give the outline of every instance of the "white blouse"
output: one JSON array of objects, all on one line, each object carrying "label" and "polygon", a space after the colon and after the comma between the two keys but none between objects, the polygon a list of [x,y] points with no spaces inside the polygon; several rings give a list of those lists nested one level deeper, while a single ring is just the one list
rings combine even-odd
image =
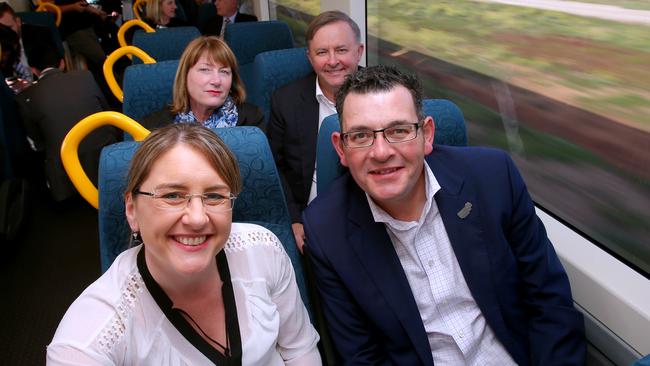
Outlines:
[{"label": "white blouse", "polygon": [[[192,345],[168,320],[147,289],[138,270],[136,258],[141,247],[137,246],[120,254],[108,270],[82,293],[68,309],[47,349],[47,365],[211,365],[211,361]],[[317,348],[319,337],[312,325],[297,288],[293,267],[280,242],[272,232],[258,225],[233,223],[230,236],[224,248],[230,271],[242,343],[242,365],[322,365]]]}]

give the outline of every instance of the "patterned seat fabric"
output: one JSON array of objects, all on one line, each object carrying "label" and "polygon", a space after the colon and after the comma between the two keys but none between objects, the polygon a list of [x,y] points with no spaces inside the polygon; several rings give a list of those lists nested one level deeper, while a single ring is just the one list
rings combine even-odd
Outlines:
[{"label": "patterned seat fabric", "polygon": [[[133,45],[144,51],[158,62],[168,60],[178,60],[186,47],[190,42],[201,35],[199,30],[195,27],[174,27],[158,29],[155,32],[149,33],[139,30],[134,33],[133,40]],[[133,63],[138,64],[143,62],[134,56]]]},{"label": "patterned seat fabric", "polygon": [[253,62],[252,71],[252,81],[251,85],[248,89],[249,95],[247,100],[261,108],[264,113],[265,121],[268,121],[270,109],[270,102],[271,96],[275,90],[296,80],[312,72],[312,68],[306,55],[306,48],[290,48],[288,49],[276,50],[264,52],[256,55]]},{"label": "patterned seat fabric", "polygon": [[[304,281],[302,266],[291,228],[291,222],[286,205],[279,178],[266,137],[261,130],[255,127],[236,127],[215,130],[235,154],[238,161],[243,182],[243,189],[235,202],[232,221],[257,223],[269,229],[279,238],[291,260],[296,274],[296,279],[305,305],[310,308]],[[99,173],[99,214],[100,254],[102,272],[106,271],[117,255],[129,247],[130,229],[125,217],[124,194],[129,163],[140,142],[128,141],[108,146],[102,150]]]},{"label": "patterned seat fabric", "polygon": [[231,48],[237,59],[240,71],[240,75],[246,88],[250,89],[252,85],[253,63],[255,56],[260,53],[273,50],[285,49],[293,47],[293,36],[289,27],[286,23],[279,21],[260,21],[256,22],[249,22],[235,23],[228,25],[224,39]]},{"label": "patterned seat fabric", "polygon": [[[442,99],[424,99],[423,104],[424,116],[431,116],[434,120],[436,126],[434,143],[443,145],[462,146],[467,146],[467,133],[463,114],[456,104],[448,100]],[[324,192],[331,182],[343,173],[345,169],[340,163],[339,158],[331,143],[331,134],[335,131],[340,131],[340,127],[338,115],[334,114],[324,119],[318,134],[317,147],[317,193]]]},{"label": "patterned seat fabric", "polygon": [[171,60],[158,62],[154,64],[146,64],[134,65],[127,67],[124,77],[123,88],[124,92],[123,109],[123,113],[135,120],[140,121],[146,116],[153,112],[160,110],[172,102],[174,80],[179,61],[177,60]]}]

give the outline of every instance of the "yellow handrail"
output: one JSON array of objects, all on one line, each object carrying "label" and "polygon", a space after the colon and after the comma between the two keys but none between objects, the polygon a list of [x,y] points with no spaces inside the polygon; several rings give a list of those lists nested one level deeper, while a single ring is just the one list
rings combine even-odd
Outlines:
[{"label": "yellow handrail", "polygon": [[118,31],[117,36],[120,47],[124,47],[128,45],[126,41],[125,34],[127,30],[135,26],[138,26],[144,29],[147,33],[155,32],[155,29],[148,24],[141,20],[137,19],[132,19],[122,24]]},{"label": "yellow handrail", "polygon": [[50,2],[40,1],[37,6],[36,11],[46,11],[53,10],[56,15],[56,18],[55,23],[57,27],[60,25],[62,14],[60,7]]},{"label": "yellow handrail", "polygon": [[142,17],[140,13],[140,5],[141,7],[142,3],[145,3],[149,0],[136,0],[133,4],[133,12],[135,16],[138,20],[142,20]]},{"label": "yellow handrail", "polygon": [[114,63],[121,57],[125,55],[134,55],[142,60],[146,64],[151,64],[157,62],[144,51],[134,46],[124,46],[126,47],[121,47],[111,53],[104,62],[103,67],[103,72],[108,85],[110,89],[119,101],[123,103],[123,92],[116,80],[113,69]]},{"label": "yellow handrail", "polygon": [[129,117],[118,112],[108,111],[93,114],[83,119],[74,126],[68,133],[63,141],[61,148],[61,156],[63,165],[72,183],[84,199],[90,203],[94,208],[99,208],[99,195],[98,190],[90,180],[81,165],[78,154],[78,148],[81,141],[90,133],[101,126],[108,125],[112,125],[117,127],[130,134],[137,142],[142,140],[151,132]]}]

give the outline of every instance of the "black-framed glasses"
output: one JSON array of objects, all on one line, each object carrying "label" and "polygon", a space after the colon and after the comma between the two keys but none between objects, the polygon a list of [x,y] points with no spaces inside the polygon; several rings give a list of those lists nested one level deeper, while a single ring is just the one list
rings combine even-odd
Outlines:
[{"label": "black-framed glasses", "polygon": [[418,129],[421,127],[420,123],[404,123],[377,130],[371,130],[367,129],[350,131],[341,134],[344,146],[351,148],[360,148],[372,146],[378,133],[382,133],[386,141],[390,143],[399,143],[409,141],[416,138]]},{"label": "black-framed glasses", "polygon": [[227,212],[232,210],[234,206],[234,202],[237,197],[231,193],[226,196],[220,193],[212,192],[208,192],[200,194],[187,194],[175,191],[163,192],[147,192],[136,190],[132,193],[153,198],[155,206],[161,210],[172,211],[181,211],[186,208],[193,197],[200,197],[203,205],[206,211],[215,212]]}]

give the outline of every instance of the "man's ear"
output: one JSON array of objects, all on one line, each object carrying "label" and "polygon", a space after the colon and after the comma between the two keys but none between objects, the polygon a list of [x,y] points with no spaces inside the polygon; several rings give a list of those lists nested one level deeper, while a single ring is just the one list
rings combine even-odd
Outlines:
[{"label": "man's ear", "polygon": [[132,231],[136,232],[140,230],[137,220],[136,209],[134,200],[132,192],[125,193],[125,211],[128,223]]},{"label": "man's ear", "polygon": [[362,43],[361,42],[358,46],[357,50],[358,54],[357,59],[357,63],[358,65],[360,61],[363,54],[364,48],[364,44]]},{"label": "man's ear", "polygon": [[431,153],[433,149],[434,138],[435,134],[435,124],[431,116],[427,116],[425,119],[421,128],[424,139],[424,150],[425,156]]},{"label": "man's ear", "polygon": [[344,153],[344,148],[342,138],[340,132],[333,132],[331,138],[332,143],[339,157],[340,161],[343,166],[348,167],[347,161],[346,157]]}]

